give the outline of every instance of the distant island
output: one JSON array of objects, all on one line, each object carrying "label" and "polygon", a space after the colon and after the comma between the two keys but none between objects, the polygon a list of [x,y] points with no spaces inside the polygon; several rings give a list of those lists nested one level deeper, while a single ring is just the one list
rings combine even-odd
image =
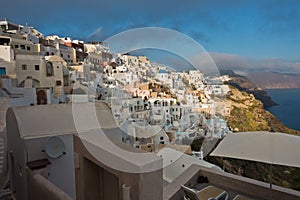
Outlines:
[{"label": "distant island", "polygon": [[255,83],[257,87],[259,87],[263,89],[283,89],[296,88],[300,88],[300,74],[287,74],[275,72],[252,72],[247,75],[247,77],[251,82]]}]

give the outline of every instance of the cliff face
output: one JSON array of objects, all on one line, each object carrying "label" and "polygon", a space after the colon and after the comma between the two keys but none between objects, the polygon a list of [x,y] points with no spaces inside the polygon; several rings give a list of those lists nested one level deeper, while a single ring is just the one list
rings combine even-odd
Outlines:
[{"label": "cliff face", "polygon": [[[273,115],[264,109],[263,103],[255,98],[254,95],[242,91],[230,85],[231,91],[227,96],[226,101],[232,105],[231,114],[226,119],[228,126],[234,131],[238,131],[242,132],[247,131],[268,131],[283,132],[283,133],[300,135],[300,131],[293,130],[287,127],[283,124]],[[262,181],[269,182],[269,165],[267,164],[250,161],[246,161],[235,159],[212,157],[207,156],[206,160],[219,166],[228,172],[239,175]],[[300,190],[300,169],[296,168],[273,165],[273,184],[298,190]]]},{"label": "cliff face", "polygon": [[[300,131],[293,130],[287,127],[279,120],[272,114],[264,109],[266,107],[277,105],[265,91],[259,87],[246,77],[236,74],[230,70],[221,70],[221,75],[228,75],[230,78],[229,82],[224,83],[229,85],[231,92],[227,96],[227,103],[231,104],[231,115],[226,119],[229,127],[234,131],[234,130],[242,132],[245,131],[272,131],[300,135]],[[300,75],[299,77],[299,84],[300,82]]]},{"label": "cliff face", "polygon": [[247,77],[238,75],[233,72],[234,71],[227,70],[225,71],[221,71],[221,74],[230,76],[230,78],[232,79],[225,83],[236,88],[240,91],[243,91],[248,93],[249,94],[253,94],[256,99],[260,100],[263,104],[264,107],[269,107],[277,105],[277,103],[273,101],[269,95],[254,81],[248,79]]},{"label": "cliff face", "polygon": [[230,86],[232,93],[228,94],[226,98],[227,102],[231,104],[231,112],[230,116],[228,116],[226,120],[229,127],[234,131],[244,132],[249,131],[266,131],[281,132],[291,134],[300,135],[300,131],[294,130],[287,127],[271,113],[264,109],[263,103],[255,98],[254,95],[243,92],[232,86]]}]

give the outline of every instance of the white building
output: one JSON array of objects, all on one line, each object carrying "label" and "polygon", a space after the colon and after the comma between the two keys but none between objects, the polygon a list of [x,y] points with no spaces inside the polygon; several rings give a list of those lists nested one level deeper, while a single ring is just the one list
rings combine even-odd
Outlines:
[{"label": "white building", "polygon": [[68,86],[68,78],[64,80],[64,71],[66,67],[66,64],[62,58],[57,56],[46,56],[46,57],[35,55],[20,55],[22,54],[16,56],[16,74],[18,82],[18,87],[31,88],[37,88],[37,94],[38,104],[44,104],[49,103],[52,95],[57,99],[63,98],[64,90],[64,85]]},{"label": "white building", "polygon": [[34,44],[38,44],[40,42],[40,38],[43,38],[43,34],[42,34],[38,31],[32,27],[25,26],[21,29],[20,33],[25,37],[27,41],[33,42]]},{"label": "white building", "polygon": [[178,122],[182,114],[182,112],[181,108],[177,103],[176,99],[170,98],[162,98],[164,99],[156,98],[151,98],[150,97],[149,102],[151,109],[151,123],[154,125],[165,125],[165,124],[169,125],[178,126]]},{"label": "white building", "polygon": [[0,75],[7,75],[13,77],[15,77],[16,73],[15,66],[15,61],[9,62],[4,60],[0,58]]},{"label": "white building", "polygon": [[14,54],[15,56],[12,46],[11,48],[11,43],[12,39],[10,37],[0,36],[0,75],[14,75],[16,74],[15,67],[15,63]]},{"label": "white building", "polygon": [[40,45],[40,55],[47,56],[55,55],[60,56],[60,52],[57,46],[58,46],[58,44],[54,45],[52,45],[48,44],[50,45],[43,44],[45,45],[41,44]]},{"label": "white building", "polygon": [[84,44],[84,51],[89,54],[87,58],[86,59],[87,61],[92,63],[96,66],[104,65],[104,63],[108,63],[107,64],[111,61],[113,57],[111,53],[110,52],[108,45],[104,43],[100,43],[98,42],[96,43],[90,43]]},{"label": "white building", "polygon": [[180,103],[181,102],[185,99],[185,90],[184,89],[180,89],[178,90],[174,90],[174,94],[176,94],[177,99]]},{"label": "white building", "polygon": [[178,72],[171,72],[172,84],[170,85],[172,89],[176,89],[178,90],[183,89],[184,85],[184,84],[182,80],[182,73]]},{"label": "white building", "polygon": [[190,106],[199,107],[201,105],[200,102],[198,94],[198,91],[186,91],[185,96],[186,104]]},{"label": "white building", "polygon": [[[97,53],[91,52],[87,54],[89,55],[85,58],[85,62],[88,63],[93,64],[93,68],[97,68],[100,69],[100,65],[101,66],[103,62],[103,58],[101,53]],[[101,68],[102,70],[102,67]]]},{"label": "white building", "polygon": [[156,78],[161,81],[163,82],[167,82],[169,79],[169,74],[167,70],[162,69],[158,71]]},{"label": "white building", "polygon": [[169,138],[162,126],[154,125],[138,126],[135,122],[125,121],[125,122],[121,124],[120,128],[126,133],[123,137],[123,141],[126,143],[129,143],[136,147],[147,151],[154,152],[157,148],[158,145],[163,144],[169,144]]},{"label": "white building", "polygon": [[88,43],[84,44],[84,51],[90,53],[94,52],[95,53],[104,52],[109,53],[110,51],[108,44],[101,42],[91,42],[93,43]]},{"label": "white building", "polygon": [[6,61],[10,62],[14,60],[14,52],[12,46],[11,48],[11,43],[12,39],[10,37],[0,36],[0,58],[4,60],[5,61]]},{"label": "white building", "polygon": [[[58,130],[65,130],[60,128],[67,128],[70,125],[60,123],[53,126],[53,124],[46,124],[52,116],[48,114],[50,110],[46,110],[41,107],[38,110],[36,107],[34,112],[26,112],[33,109],[30,107],[24,107],[22,108],[9,110],[7,116],[11,118],[18,116],[15,120],[11,120],[7,122],[8,134],[8,151],[13,153],[9,154],[12,177],[12,187],[16,192],[16,199],[27,199],[28,193],[27,189],[28,185],[27,178],[30,176],[28,168],[34,169],[34,163],[39,163],[37,167],[41,166],[46,167],[47,171],[46,175],[48,180],[67,193],[72,199],[76,199],[75,182],[74,149],[73,144],[73,132],[62,132]],[[47,147],[52,145],[51,140],[56,141],[63,145],[61,154],[52,154],[47,151]],[[38,131],[38,127],[46,130],[44,131]],[[54,126],[50,129],[45,129],[45,127],[49,127]],[[72,116],[67,116],[71,118],[72,120]]]},{"label": "white building", "polygon": [[[11,187],[13,199],[62,199],[66,200],[77,199],[119,199],[129,199],[134,200],[147,199],[163,200],[162,162],[161,158],[152,153],[147,154],[143,151],[121,143],[121,131],[115,123],[110,110],[106,104],[61,104],[57,105],[34,106],[10,109],[7,113],[8,120],[7,124],[9,160],[11,168]],[[76,121],[85,125],[79,129],[85,133],[81,135],[76,127],[73,114],[74,105],[82,115]],[[90,114],[96,109],[97,118]],[[99,135],[99,130],[104,133]],[[102,125],[100,129],[97,124]]]},{"label": "white building", "polygon": [[73,47],[67,46],[63,44],[59,44],[59,48],[60,56],[69,64],[77,63],[76,62],[76,51]]},{"label": "white building", "polygon": [[13,83],[12,79],[0,79],[2,86],[0,90],[0,96],[7,97],[9,107],[24,106],[36,105],[37,103],[36,89],[34,88],[25,88],[15,87]]},{"label": "white building", "polygon": [[11,44],[14,50],[15,55],[18,54],[34,55],[38,55],[40,51],[39,46],[39,44],[34,44],[33,42],[22,39],[14,38],[12,38]]},{"label": "white building", "polygon": [[202,87],[200,86],[203,85],[204,77],[202,73],[198,70],[190,70],[188,74],[187,73],[187,78],[189,82],[189,84],[193,84],[196,88]]}]

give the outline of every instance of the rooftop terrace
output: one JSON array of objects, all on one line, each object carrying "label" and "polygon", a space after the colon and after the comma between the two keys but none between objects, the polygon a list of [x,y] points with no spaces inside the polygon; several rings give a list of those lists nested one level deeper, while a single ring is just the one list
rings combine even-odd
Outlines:
[{"label": "rooftop terrace", "polygon": [[242,195],[251,199],[255,199],[266,200],[270,199],[277,200],[293,200],[300,199],[300,192],[293,190],[277,186],[273,186],[272,191],[269,187],[269,184],[251,179],[223,172],[218,171],[197,165],[192,165],[186,170],[171,183],[167,185],[164,189],[163,199],[180,200],[184,200],[184,193],[181,188],[181,184],[199,191],[209,185],[211,185],[221,189],[225,191],[229,194],[229,200],[233,199],[238,195]]}]

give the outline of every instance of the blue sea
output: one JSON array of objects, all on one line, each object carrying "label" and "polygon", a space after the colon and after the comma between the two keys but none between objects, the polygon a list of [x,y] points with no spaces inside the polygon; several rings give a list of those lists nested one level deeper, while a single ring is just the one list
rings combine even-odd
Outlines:
[{"label": "blue sea", "polygon": [[266,91],[273,100],[274,101],[279,104],[279,105],[271,107],[266,110],[270,111],[273,114],[287,126],[293,129],[300,130],[300,89],[268,89]]}]

